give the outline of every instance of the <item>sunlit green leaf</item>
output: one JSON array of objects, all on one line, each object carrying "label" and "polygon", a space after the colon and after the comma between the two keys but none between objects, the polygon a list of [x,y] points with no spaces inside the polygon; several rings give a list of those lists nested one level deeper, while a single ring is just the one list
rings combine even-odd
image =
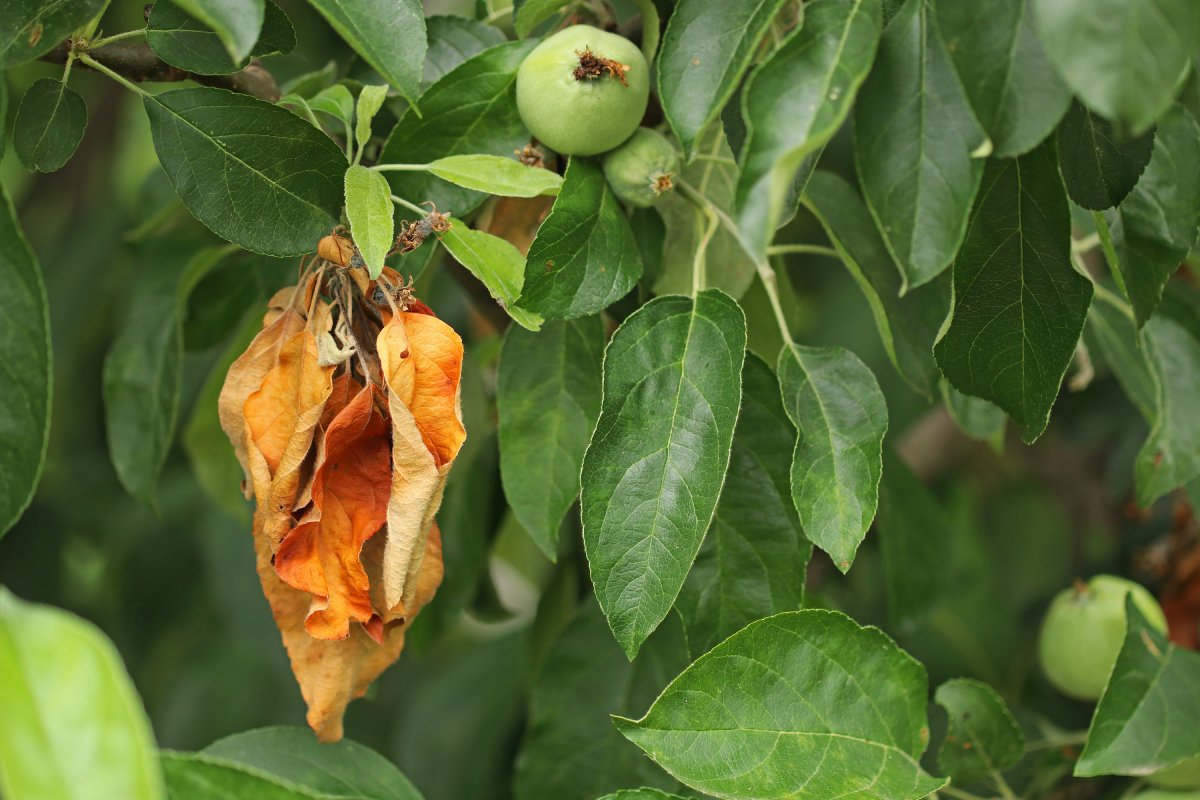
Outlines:
[{"label": "sunlit green leaf", "polygon": [[441,158],[429,163],[428,168],[434,175],[457,185],[494,195],[518,197],[529,197],[557,194],[564,179],[548,169],[527,166],[510,157],[486,155],[460,155]]},{"label": "sunlit green leaf", "polygon": [[378,172],[359,165],[352,165],[345,174],[345,207],[352,237],[360,252],[372,278],[378,277],[384,266],[384,260],[394,241],[394,217],[389,185],[384,177]]},{"label": "sunlit green leaf", "polygon": [[503,239],[483,231],[470,229],[461,223],[456,223],[443,236],[442,242],[453,257],[485,285],[493,298],[518,324],[530,330],[538,330],[543,321],[543,317],[516,305],[521,289],[525,267],[525,259],[513,244]]}]

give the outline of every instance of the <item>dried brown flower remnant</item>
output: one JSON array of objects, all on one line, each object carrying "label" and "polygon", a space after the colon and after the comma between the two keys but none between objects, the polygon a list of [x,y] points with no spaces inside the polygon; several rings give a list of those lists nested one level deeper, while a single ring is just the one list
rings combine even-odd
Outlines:
[{"label": "dried brown flower remnant", "polygon": [[451,228],[450,212],[438,212],[435,205],[430,201],[431,212],[417,221],[402,220],[400,225],[401,230],[396,239],[393,251],[402,254],[406,254],[420,247],[428,236],[446,232]]},{"label": "dried brown flower remnant", "polygon": [[599,55],[590,50],[590,48],[586,48],[582,51],[575,51],[579,59],[579,64],[572,73],[574,78],[578,81],[595,80],[607,75],[617,79],[625,86],[629,85],[626,76],[630,66]]}]

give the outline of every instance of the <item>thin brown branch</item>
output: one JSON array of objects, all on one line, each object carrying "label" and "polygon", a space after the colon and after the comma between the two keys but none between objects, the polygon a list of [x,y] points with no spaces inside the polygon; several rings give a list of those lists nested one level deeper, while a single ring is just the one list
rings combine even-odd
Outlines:
[{"label": "thin brown branch", "polygon": [[[247,94],[271,102],[279,100],[280,92],[273,75],[256,60],[238,72],[226,75],[201,75],[184,70],[162,61],[145,42],[120,41],[88,51],[91,57],[118,74],[134,82],[173,82],[189,80],[205,85]],[[40,59],[48,62],[60,64],[65,63],[69,50],[69,43],[64,41]],[[76,68],[88,68],[77,61]]]}]

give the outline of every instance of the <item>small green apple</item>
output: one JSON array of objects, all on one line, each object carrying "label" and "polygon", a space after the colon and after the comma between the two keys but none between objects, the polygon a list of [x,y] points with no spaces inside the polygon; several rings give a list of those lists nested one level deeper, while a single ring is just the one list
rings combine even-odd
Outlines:
[{"label": "small green apple", "polygon": [[649,128],[638,128],[625,142],[605,155],[603,159],[603,171],[617,196],[634,207],[650,207],[674,188],[674,178],[679,168],[679,159],[675,148],[666,137]]}]

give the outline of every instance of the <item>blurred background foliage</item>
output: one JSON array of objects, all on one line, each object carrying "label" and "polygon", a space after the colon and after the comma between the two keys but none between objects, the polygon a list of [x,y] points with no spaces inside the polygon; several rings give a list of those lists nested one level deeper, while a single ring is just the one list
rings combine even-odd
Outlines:
[{"label": "blurred background foliage", "polygon": [[[55,404],[47,468],[33,505],[0,545],[0,581],[22,598],[62,607],[93,621],[115,642],[136,683],[163,748],[197,749],[224,735],[264,725],[302,724],[304,709],[254,572],[248,509],[229,480],[235,470],[196,473],[187,449],[230,463],[226,440],[193,413],[209,414],[225,363],[240,350],[272,291],[295,277],[296,263],[236,253],[202,281],[188,305],[180,436],[164,470],[153,509],[125,494],[109,460],[101,387],[105,354],[132,314],[163,300],[146,290],[156,273],[178,270],[200,250],[222,244],[177,201],[156,160],[139,99],[102,76],[77,68],[71,80],[89,104],[89,125],[79,153],[54,174],[27,174],[8,147],[0,171],[46,276],[53,336]],[[1185,560],[1167,557],[1195,544],[1195,527],[1182,496],[1168,498],[1146,513],[1133,510],[1131,467],[1147,428],[1093,349],[1095,376],[1081,392],[1063,392],[1047,434],[1035,445],[973,442],[959,432],[941,404],[916,395],[889,364],[863,295],[837,259],[799,254],[778,263],[786,306],[799,342],[849,347],[873,369],[889,401],[889,445],[932,491],[937,504],[913,534],[935,542],[935,564],[889,565],[879,530],[868,537],[849,576],[842,577],[819,552],[809,570],[809,604],[842,609],[860,622],[879,624],[927,666],[931,685],[966,675],[992,683],[1026,721],[1034,707],[1065,731],[1085,727],[1091,710],[1051,691],[1035,667],[1036,628],[1046,601],[1076,576],[1104,572],[1130,575],[1162,590],[1188,578],[1168,571]],[[608,712],[641,712],[682,664],[654,663],[654,651],[631,667],[621,655],[590,600],[575,514],[569,515],[557,566],[545,559],[506,509],[497,471],[495,377],[500,336],[447,271],[440,250],[418,280],[419,294],[468,341],[463,402],[470,439],[453,475],[440,518],[446,544],[447,583],[416,625],[404,656],[347,715],[346,734],[391,758],[430,800],[497,797],[592,797],[650,766],[635,747],[613,737]],[[264,61],[281,83],[334,62],[340,75],[354,72],[354,55],[305,3],[280,0],[297,29],[296,52]],[[752,348],[771,361],[780,343],[760,285],[754,285],[745,298]],[[933,587],[922,607],[900,619],[888,597],[894,575],[919,575]],[[101,26],[108,34],[142,25],[143,3],[116,0]],[[9,98],[18,98],[37,77],[61,75],[60,67],[38,62],[7,73]],[[824,154],[821,167],[853,175],[848,130]],[[783,239],[822,244],[821,227],[802,209]],[[428,2],[429,13],[474,14],[472,3]],[[658,638],[676,635],[671,617]]]}]

